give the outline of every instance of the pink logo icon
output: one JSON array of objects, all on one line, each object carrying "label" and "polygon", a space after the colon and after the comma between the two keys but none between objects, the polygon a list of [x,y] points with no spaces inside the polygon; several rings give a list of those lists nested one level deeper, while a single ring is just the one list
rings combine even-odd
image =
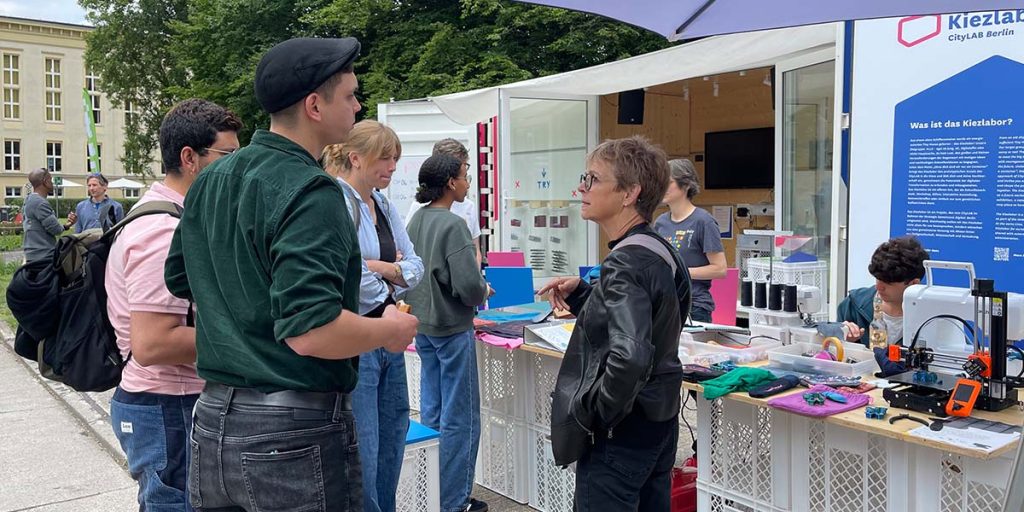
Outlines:
[{"label": "pink logo icon", "polygon": [[898,39],[899,43],[906,47],[912,47],[937,36],[941,33],[941,25],[942,23],[940,15],[929,15],[925,16],[913,16],[904,18],[899,21],[898,28]]}]

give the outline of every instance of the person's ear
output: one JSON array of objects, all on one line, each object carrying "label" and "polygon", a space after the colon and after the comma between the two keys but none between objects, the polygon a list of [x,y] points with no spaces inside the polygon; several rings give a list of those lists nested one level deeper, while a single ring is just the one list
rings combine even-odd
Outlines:
[{"label": "person's ear", "polygon": [[363,161],[363,157],[359,153],[352,151],[354,152],[349,152],[347,156],[350,163],[352,169],[361,168]]},{"label": "person's ear", "polygon": [[190,175],[194,175],[199,165],[198,161],[199,155],[197,151],[191,147],[185,145],[181,150],[179,156],[182,171]]},{"label": "person's ear", "polygon": [[303,101],[303,108],[306,116],[313,120],[318,121],[322,120],[320,109],[320,103],[322,99],[319,94],[314,92],[306,96]]},{"label": "person's ear", "polygon": [[636,204],[641,188],[639,185],[633,185],[627,190],[625,195],[623,199],[623,207],[627,207]]},{"label": "person's ear", "polygon": [[919,278],[915,278],[907,283],[908,286],[919,284],[921,283],[921,279]]}]

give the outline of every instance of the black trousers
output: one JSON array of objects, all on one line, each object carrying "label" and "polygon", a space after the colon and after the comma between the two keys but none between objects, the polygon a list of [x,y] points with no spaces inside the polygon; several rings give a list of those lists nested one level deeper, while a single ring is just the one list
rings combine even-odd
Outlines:
[{"label": "black trousers", "polygon": [[575,499],[575,510],[579,512],[603,511],[616,512],[669,512],[671,495],[671,472],[676,456],[679,425],[675,418],[662,422],[654,422],[645,418],[641,412],[635,411],[614,428],[610,440],[607,435],[597,434],[593,448],[577,463]]}]

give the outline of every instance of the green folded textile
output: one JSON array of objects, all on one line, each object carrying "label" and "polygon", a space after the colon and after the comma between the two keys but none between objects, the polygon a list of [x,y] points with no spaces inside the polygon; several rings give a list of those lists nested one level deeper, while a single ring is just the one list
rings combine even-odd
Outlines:
[{"label": "green folded textile", "polygon": [[736,391],[746,391],[777,379],[771,372],[759,368],[739,367],[721,376],[702,382],[705,399],[715,399]]}]

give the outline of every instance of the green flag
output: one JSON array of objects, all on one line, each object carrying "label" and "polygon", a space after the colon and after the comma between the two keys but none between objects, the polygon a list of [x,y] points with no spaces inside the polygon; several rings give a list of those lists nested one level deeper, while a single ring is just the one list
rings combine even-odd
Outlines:
[{"label": "green flag", "polygon": [[83,88],[83,96],[84,116],[85,130],[87,138],[87,156],[89,164],[89,173],[101,173],[99,154],[94,120],[92,114],[92,105],[90,93],[86,88]]}]

